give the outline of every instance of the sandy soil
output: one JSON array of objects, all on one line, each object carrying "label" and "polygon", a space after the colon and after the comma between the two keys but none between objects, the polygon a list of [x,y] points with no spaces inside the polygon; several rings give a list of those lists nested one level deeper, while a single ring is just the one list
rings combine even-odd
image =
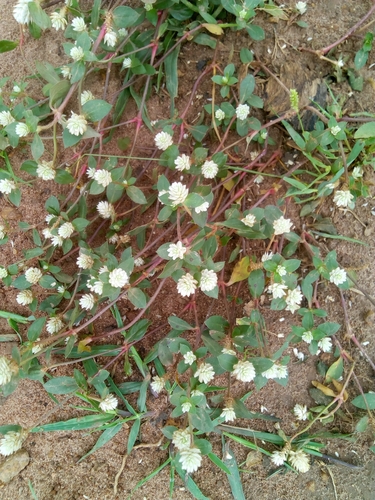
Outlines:
[{"label": "sandy soil", "polygon": [[[121,466],[126,449],[128,430],[124,428],[111,442],[81,463],[76,463],[96,442],[100,433],[72,432],[43,433],[30,435],[24,446],[31,456],[30,465],[0,491],[0,497],[9,500],[32,498],[28,484],[32,484],[39,500],[103,500],[126,499],[138,481],[150,473],[167,459],[169,453],[158,448],[143,448],[133,451],[119,480],[117,497],[112,493],[115,477]],[[314,460],[310,472],[299,475],[291,473],[268,477],[272,467],[266,456],[243,473],[242,478],[246,499],[279,500],[334,500],[373,500],[375,484],[375,458],[367,449],[372,443],[371,435],[355,435],[353,442],[331,440],[327,445],[326,452],[352,464],[363,465],[362,471]],[[311,54],[298,52],[295,48],[304,45],[316,49],[323,47],[339,38],[368,11],[371,1],[317,0],[308,4],[308,10],[303,19],[309,26],[305,29],[284,22],[272,23],[261,14],[260,21],[266,32],[266,41],[259,43],[251,42],[246,35],[235,36],[228,32],[219,42],[218,60],[224,66],[232,59],[237,64],[239,49],[244,46],[251,47],[259,58],[277,73],[286,62],[293,59],[315,78],[332,74],[332,66]],[[339,233],[365,241],[367,247],[331,239],[323,242],[329,250],[336,249],[342,267],[356,269],[359,283],[375,297],[374,236],[375,219],[371,212],[375,202],[358,200],[355,216],[334,209],[327,199],[321,213],[332,218]],[[270,413],[281,419],[281,427],[288,434],[296,428],[291,409],[297,403],[313,406],[309,391],[316,374],[317,357],[309,356],[304,363],[291,362],[289,383],[286,389],[273,382],[247,400],[251,411],[259,411],[264,405]],[[51,421],[65,420],[83,414],[72,407],[80,400],[72,400],[57,409],[39,383],[24,380],[12,395],[0,401],[0,424],[17,423],[26,428]],[[12,228],[11,243],[1,248],[0,264],[4,265],[33,244],[17,228],[18,221],[39,223],[45,200],[57,191],[54,183],[44,183],[23,190],[23,201],[19,209],[11,208],[4,199],[0,199],[0,215]],[[34,72],[35,61],[44,60],[56,65],[63,64],[65,57],[60,46],[61,37],[55,31],[46,33],[40,41],[35,41],[27,35],[22,55],[19,51],[0,55],[0,77],[11,76],[9,85]],[[350,306],[349,313],[354,331],[360,342],[370,342],[365,349],[375,359],[374,323],[371,319],[371,305],[360,295],[349,291],[345,296]],[[212,57],[211,49],[187,45],[182,50],[180,59],[181,83],[177,108],[182,109],[192,85],[199,74],[195,63]],[[232,498],[226,476],[206,459],[194,478],[206,497],[217,500]],[[151,397],[147,407],[154,415],[142,424],[141,442],[145,444],[157,443],[161,436],[160,429],[171,411],[165,396]],[[373,89],[369,81],[371,74],[366,70],[364,91],[351,93],[347,83],[332,83],[332,91],[346,96],[348,112],[364,110],[374,113]],[[287,313],[281,315],[270,310],[266,299],[263,312],[266,316],[271,353],[283,343],[277,334],[288,334],[295,318]],[[135,500],[147,499],[166,500],[169,496],[169,472],[167,467],[131,497]],[[163,290],[162,299],[151,312],[155,327],[163,323],[170,314],[178,312],[185,304],[184,300],[175,298],[172,285]],[[343,327],[337,337],[356,362],[356,373],[365,391],[373,390],[373,374],[357,350],[346,338]],[[331,286],[321,290],[318,298],[328,311],[330,320],[344,323],[338,292]],[[20,35],[8,4],[3,1],[0,6],[0,30],[3,39],[16,40]],[[330,429],[342,432],[351,432],[359,416],[354,407],[348,404],[344,406],[344,416],[336,419]],[[169,104],[166,96],[161,94],[152,98],[148,106],[152,120],[168,117]],[[15,302],[16,291],[1,289],[0,294],[0,309],[27,315],[27,310]],[[359,35],[339,47],[335,55],[354,55],[362,40]],[[192,498],[181,479],[177,478],[173,499],[180,500]],[[12,165],[15,171],[28,156],[27,150],[12,153]],[[233,443],[232,448],[239,463],[246,461],[247,450]],[[200,105],[210,97],[211,86],[209,80],[202,83]],[[274,431],[272,423],[255,420],[252,428]],[[40,83],[31,79],[28,89],[33,97],[39,97]],[[221,457],[221,439],[219,435],[211,437],[215,452]],[[309,220],[299,220],[297,208],[291,207],[291,215],[298,228]],[[98,328],[110,327],[114,320],[109,315],[102,318]],[[120,310],[130,318],[134,315],[132,308],[123,303]],[[113,375],[118,383],[126,380],[118,366]],[[0,320],[2,333],[12,333],[4,319]],[[9,353],[12,345],[1,343],[0,354]],[[146,353],[153,343],[147,341],[139,348],[142,354]],[[358,394],[356,385],[350,384],[348,389],[351,398]],[[205,317],[208,301],[201,303],[201,320]],[[224,310],[219,301],[211,312],[218,314]],[[369,169],[365,176],[374,186],[374,174]],[[151,146],[151,134],[145,132],[144,144]],[[95,81],[93,87],[99,94],[103,82]],[[249,427],[253,422],[239,420],[237,425]],[[372,50],[368,64],[375,63],[375,54]],[[129,127],[117,135],[132,135]],[[259,93],[263,98],[265,89],[259,84]],[[196,107],[191,107],[191,120],[196,114]],[[238,306],[236,313],[243,316],[242,306]],[[323,360],[328,364],[334,358],[326,356]],[[276,139],[282,137],[276,129],[273,133]],[[56,374],[62,375],[68,372],[61,369]],[[115,145],[110,152],[119,153]],[[60,161],[67,160],[62,152]],[[250,299],[244,294],[244,303]],[[285,144],[285,154],[290,152]],[[136,371],[132,379],[137,380]]]}]

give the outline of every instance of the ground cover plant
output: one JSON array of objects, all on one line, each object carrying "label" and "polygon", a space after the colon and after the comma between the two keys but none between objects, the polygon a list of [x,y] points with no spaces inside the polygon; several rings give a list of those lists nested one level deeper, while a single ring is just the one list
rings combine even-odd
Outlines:
[{"label": "ground cover plant", "polygon": [[[353,288],[374,301],[358,281],[355,271],[341,265],[334,250],[328,251],[321,237],[361,244],[360,240],[338,234],[330,221],[319,214],[327,199],[338,208],[353,212],[359,198],[371,196],[363,174],[373,170],[375,120],[369,113],[347,115],[341,98],[326,84],[327,102],[310,95],[307,103],[301,89],[287,87],[248,47],[242,47],[235,62],[220,63],[217,45],[226,30],[245,34],[255,47],[264,40],[264,30],[256,23],[259,16],[295,24],[304,30],[305,1],[285,6],[263,1],[147,1],[133,6],[97,1],[85,7],[73,0],[46,8],[35,1],[20,1],[14,6],[14,16],[22,30],[20,42],[1,41],[0,51],[22,50],[29,33],[42,41],[46,28],[64,32],[63,49],[69,62],[57,68],[43,61],[35,63],[41,92],[37,99],[28,94],[28,79],[12,83],[6,76],[1,80],[0,141],[3,166],[0,172],[0,191],[10,205],[21,206],[24,187],[52,181],[61,189],[45,199],[45,211],[36,225],[20,221],[17,228],[33,242],[20,259],[2,264],[0,274],[5,290],[17,289],[16,300],[29,314],[19,315],[8,309],[1,312],[20,341],[9,356],[0,357],[0,386],[5,397],[13,392],[22,378],[38,381],[57,404],[75,405],[81,416],[62,421],[45,421],[25,430],[12,422],[1,427],[0,452],[7,457],[17,451],[33,433],[74,430],[101,430],[100,438],[81,461],[109,442],[124,428],[128,429],[126,457],[137,447],[143,422],[150,417],[149,401],[166,394],[169,408],[157,445],[168,451],[167,459],[134,487],[134,492],[167,466],[170,471],[170,498],[174,496],[176,472],[194,498],[206,498],[193,479],[203,460],[209,460],[226,473],[234,498],[245,498],[240,479],[241,468],[231,447],[236,443],[270,457],[272,472],[307,473],[313,456],[323,457],[327,439],[351,439],[354,431],[372,433],[374,393],[364,390],[356,374],[355,361],[342,345],[343,331],[374,369],[374,363],[351,329],[345,292]],[[293,434],[287,434],[277,416],[255,410],[251,402],[255,394],[273,381],[287,387],[289,364],[305,362],[304,347],[310,356],[331,353],[330,364],[318,363],[315,385],[316,407],[297,403],[291,410],[300,424]],[[374,12],[375,6],[341,39],[313,54],[331,64],[334,78],[348,81],[356,93],[364,86],[360,70],[366,65],[372,46],[372,32],[366,31],[352,60],[340,54],[340,44],[362,26]],[[203,62],[201,71],[182,107],[177,107],[180,50],[186,43],[213,49],[213,59]],[[271,109],[267,120],[263,113],[264,101],[257,82],[267,76],[277,82],[287,96],[286,110]],[[267,325],[268,310],[292,315],[292,328],[280,345],[271,342]],[[272,132],[278,129],[301,155],[282,176],[273,172],[282,155]],[[156,327],[151,316],[164,290],[184,301]],[[332,321],[322,303],[322,289],[341,297],[345,323]],[[169,111],[159,120],[151,120],[147,104],[154,94],[167,93]],[[352,432],[339,432],[337,423],[348,400],[357,410]],[[201,106],[198,118],[190,116],[190,108],[201,88],[208,83],[212,100]],[[21,147],[28,157],[15,172],[10,151]],[[12,232],[6,220],[1,226],[1,244],[9,245]],[[213,450],[211,439],[218,433],[222,440],[222,453]],[[100,96],[90,86],[95,78],[104,78]],[[110,329],[98,326],[107,314],[116,324]],[[252,430],[237,421],[255,420],[260,430]],[[296,215],[310,218],[309,227],[298,224]],[[145,133],[154,144],[143,149]],[[116,366],[121,366],[122,380],[114,375]],[[355,397],[349,397],[348,385],[355,387]],[[219,301],[222,314],[211,313]],[[305,121],[307,111],[313,117],[311,126]],[[112,154],[110,146],[114,143],[120,154]],[[114,135],[125,128],[130,135]],[[295,359],[285,353],[292,346]],[[277,426],[269,433],[268,423]]]}]

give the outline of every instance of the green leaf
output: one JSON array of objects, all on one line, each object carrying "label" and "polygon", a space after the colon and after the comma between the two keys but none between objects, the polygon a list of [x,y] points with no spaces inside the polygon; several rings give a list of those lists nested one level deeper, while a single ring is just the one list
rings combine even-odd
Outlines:
[{"label": "green leaf", "polygon": [[371,138],[375,137],[375,122],[369,122],[360,126],[356,132],[355,131],[354,137],[355,139],[364,138]]},{"label": "green leaf", "polygon": [[242,81],[240,85],[240,100],[242,103],[246,101],[252,95],[255,88],[255,79],[253,75],[247,75]]},{"label": "green leaf", "polygon": [[16,188],[18,189],[14,189],[8,196],[9,201],[15,205],[17,208],[20,204],[21,200],[21,193],[20,189]]},{"label": "green leaf", "polygon": [[174,461],[174,463],[175,467],[185,486],[191,494],[195,500],[211,500],[203,494],[197,485],[191,477],[191,476],[186,474],[186,470],[185,472],[181,467],[181,465],[177,458]]},{"label": "green leaf", "polygon": [[171,114],[173,117],[174,111],[174,100],[178,95],[178,80],[177,65],[180,48],[179,44],[167,57],[164,62],[165,70],[165,74],[167,75],[166,82],[167,92],[168,90],[171,100]]},{"label": "green leaf", "polygon": [[43,328],[46,321],[46,317],[41,317],[34,321],[30,326],[27,332],[27,339],[33,342],[37,340],[41,333]]},{"label": "green leaf", "polygon": [[358,408],[366,410],[367,410],[368,407],[371,411],[375,409],[375,393],[365,393],[367,394],[357,396],[351,403]]},{"label": "green leaf", "polygon": [[53,276],[49,275],[43,275],[41,279],[39,281],[39,285],[44,288],[48,289],[52,289],[56,287],[56,280]]},{"label": "green leaf", "polygon": [[64,377],[57,377],[47,381],[44,385],[45,390],[50,393],[55,394],[68,394],[77,391],[79,388],[74,378],[72,377],[62,376]]},{"label": "green leaf", "polygon": [[143,291],[138,288],[131,287],[128,291],[128,298],[129,300],[136,308],[143,309],[146,307],[147,303],[147,297]]},{"label": "green leaf", "polygon": [[35,133],[31,146],[31,152],[33,157],[36,161],[43,155],[44,151],[44,145],[39,135]]},{"label": "green leaf", "polygon": [[52,196],[48,198],[45,204],[45,208],[48,213],[55,215],[59,215],[60,211],[60,207],[58,199],[54,196]]},{"label": "green leaf", "polygon": [[70,84],[68,80],[60,80],[52,86],[49,91],[49,104],[51,108],[58,106],[69,91],[70,87]]},{"label": "green leaf", "polygon": [[63,431],[68,431],[89,429],[99,427],[103,424],[113,419],[113,415],[111,414],[104,413],[102,414],[88,415],[88,416],[70,419],[71,420],[57,422],[35,427],[31,429],[31,432],[40,432]]},{"label": "green leaf", "polygon": [[105,117],[110,111],[113,106],[103,100],[98,99],[94,99],[87,102],[82,106],[83,113],[89,121],[95,122],[99,121]]},{"label": "green leaf", "polygon": [[44,30],[51,27],[51,21],[49,17],[44,11],[41,7],[40,5],[35,2],[31,2],[27,4],[27,6],[29,10],[31,18],[33,22],[34,23],[43,30]]},{"label": "green leaf", "polygon": [[130,454],[132,450],[138,435],[140,428],[140,423],[141,423],[140,419],[136,419],[134,422],[130,432],[128,436],[127,447],[127,454]]},{"label": "green leaf", "polygon": [[18,315],[18,314],[5,311],[0,311],[0,318],[4,318],[4,319],[16,321],[18,323],[26,324],[28,322],[33,319],[34,319],[34,317],[28,318],[23,317],[25,316]]},{"label": "green leaf", "polygon": [[69,184],[75,181],[75,179],[67,170],[61,169],[57,169],[56,172],[55,179],[54,179],[56,183],[61,184]]},{"label": "green leaf", "polygon": [[264,40],[265,36],[265,32],[264,31],[261,27],[256,25],[251,24],[247,26],[246,29],[249,35],[253,40],[258,41]]},{"label": "green leaf", "polygon": [[105,430],[101,435],[92,449],[82,457],[79,459],[77,463],[79,463],[85,459],[90,455],[106,444],[108,442],[121,430],[123,424],[122,422],[117,424],[116,425]]},{"label": "green leaf", "polygon": [[140,204],[147,204],[147,200],[145,196],[141,190],[135,186],[130,186],[126,188],[126,192],[130,199],[134,202]]},{"label": "green leaf", "polygon": [[18,46],[19,42],[10,41],[6,40],[1,40],[0,43],[0,53],[3,53],[14,50],[17,46]]},{"label": "green leaf", "polygon": [[329,368],[326,374],[326,383],[328,384],[334,380],[338,381],[342,375],[343,371],[343,358],[340,356]]},{"label": "green leaf", "polygon": [[47,81],[49,83],[54,85],[60,81],[60,79],[56,71],[55,67],[51,64],[47,62],[41,62],[37,61],[35,64],[37,70],[41,77]]},{"label": "green leaf", "polygon": [[176,316],[171,316],[168,318],[168,322],[171,327],[172,328],[176,330],[183,331],[190,330],[194,330],[194,328],[190,324]]},{"label": "green leaf", "polygon": [[89,224],[90,226],[90,221],[86,219],[82,218],[77,218],[73,220],[72,223],[75,229],[79,232],[83,231]]},{"label": "green leaf", "polygon": [[241,480],[237,463],[233,452],[227,443],[224,443],[223,449],[224,463],[228,470],[227,475],[228,480],[230,485],[233,497],[236,500],[245,500],[245,496],[243,490]]},{"label": "green leaf", "polygon": [[265,280],[263,270],[259,269],[258,269],[251,272],[248,281],[250,292],[253,298],[259,298],[262,294],[264,290],[265,284]]},{"label": "green leaf", "polygon": [[[231,471],[230,470],[218,456],[212,452],[211,452],[207,454],[208,458],[218,467],[226,473],[226,474],[231,475]],[[235,496],[234,498],[236,499],[239,497]]]},{"label": "green leaf", "polygon": [[306,144],[301,135],[296,132],[293,128],[287,121],[283,120],[282,122],[284,126],[287,130],[292,139],[300,149],[304,150],[306,146]]},{"label": "green leaf", "polygon": [[120,6],[115,8],[113,12],[113,20],[115,24],[119,29],[124,28],[133,27],[137,25],[140,20],[142,20],[139,13],[133,9],[129,7],[125,6]]}]

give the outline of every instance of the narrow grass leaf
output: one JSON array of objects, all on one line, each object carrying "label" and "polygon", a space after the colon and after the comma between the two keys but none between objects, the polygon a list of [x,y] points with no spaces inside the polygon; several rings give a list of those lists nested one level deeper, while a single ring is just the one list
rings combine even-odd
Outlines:
[{"label": "narrow grass leaf", "polygon": [[240,476],[237,463],[233,452],[230,448],[228,444],[223,439],[224,443],[223,449],[224,461],[225,466],[228,471],[227,476],[231,489],[234,500],[246,500],[244,494]]},{"label": "narrow grass leaf", "polygon": [[122,422],[117,424],[116,425],[105,430],[101,435],[92,449],[82,457],[79,459],[77,463],[79,463],[82,461],[101,447],[105,445],[108,442],[121,430],[123,424]]}]

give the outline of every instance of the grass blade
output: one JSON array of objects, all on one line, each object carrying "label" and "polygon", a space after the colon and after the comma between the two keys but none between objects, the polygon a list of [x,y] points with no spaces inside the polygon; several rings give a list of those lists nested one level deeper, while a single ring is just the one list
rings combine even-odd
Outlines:
[{"label": "grass blade", "polygon": [[241,479],[238,468],[236,460],[234,454],[223,438],[223,447],[224,463],[229,472],[227,476],[231,489],[234,500],[246,500],[243,490]]}]

